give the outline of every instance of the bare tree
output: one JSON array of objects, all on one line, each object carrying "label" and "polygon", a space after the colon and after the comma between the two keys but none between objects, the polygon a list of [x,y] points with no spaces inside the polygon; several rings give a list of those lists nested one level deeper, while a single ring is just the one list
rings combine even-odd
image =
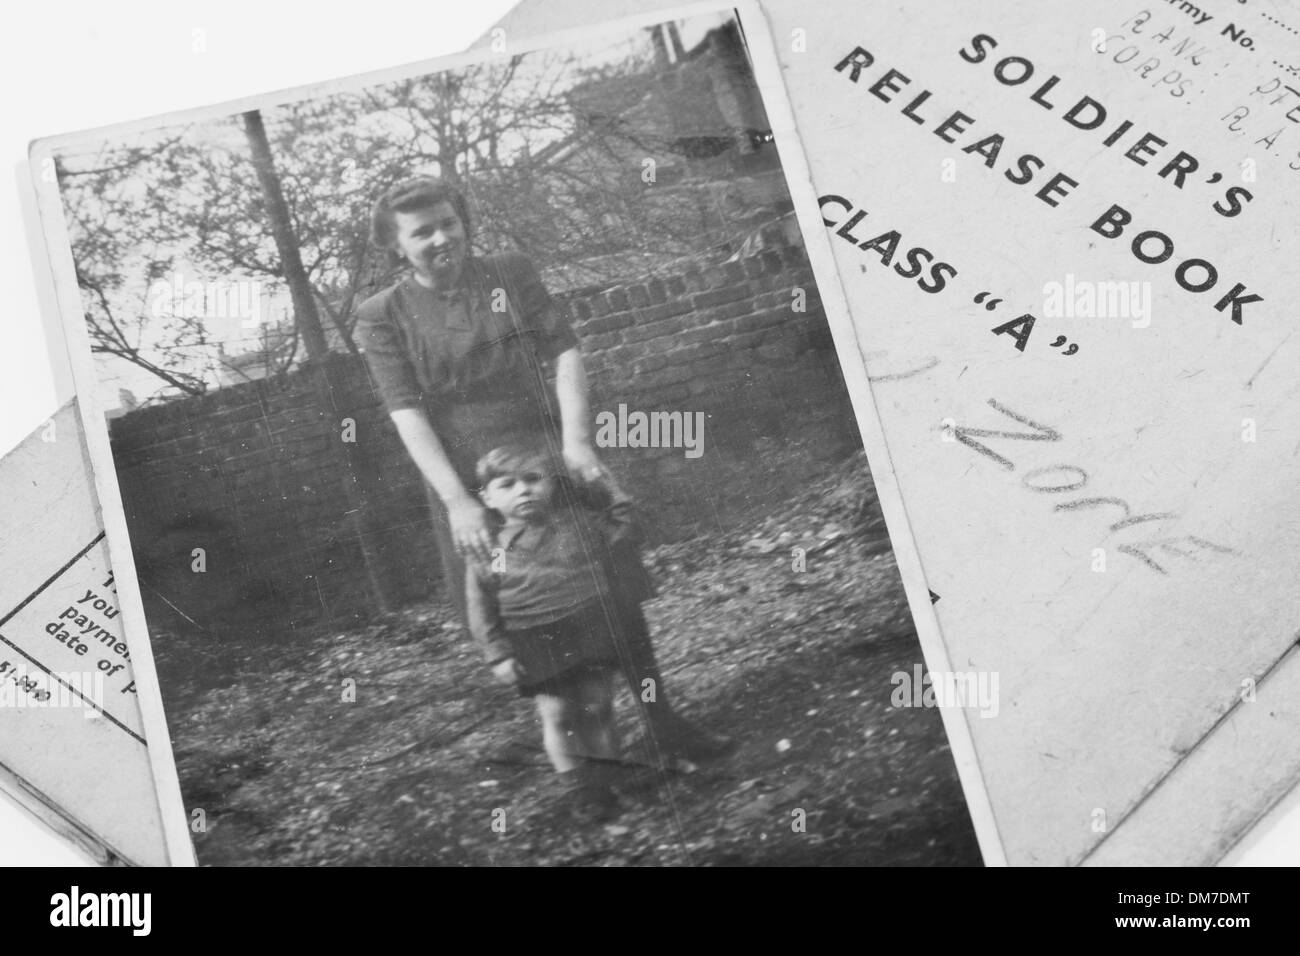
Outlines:
[{"label": "bare tree", "polygon": [[[356,349],[352,336],[356,302],[392,282],[402,264],[368,245],[369,212],[377,193],[414,172],[428,171],[461,185],[472,199],[475,243],[483,251],[517,247],[562,276],[567,287],[592,286],[626,275],[635,257],[697,254],[719,240],[707,227],[710,196],[688,182],[670,182],[668,175],[699,142],[685,144],[675,128],[667,65],[645,58],[592,68],[552,52],[506,58],[182,129],[160,130],[131,145],[108,146],[91,156],[60,157],[59,170],[94,349],[135,363],[181,393],[196,394],[211,386],[214,372],[253,352],[278,374],[328,351]],[[214,277],[245,277],[288,291],[292,304],[292,327],[224,342],[201,314],[151,309],[144,290],[181,267]]]}]

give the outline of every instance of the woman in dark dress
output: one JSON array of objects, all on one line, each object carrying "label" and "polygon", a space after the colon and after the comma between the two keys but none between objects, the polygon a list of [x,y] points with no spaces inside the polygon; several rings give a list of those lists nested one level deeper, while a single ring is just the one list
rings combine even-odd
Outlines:
[{"label": "woman in dark dress", "polygon": [[[465,197],[455,188],[432,177],[419,177],[394,185],[375,204],[371,223],[373,244],[399,254],[412,268],[408,275],[358,307],[357,335],[380,396],[411,458],[425,478],[446,589],[465,621],[465,556],[490,560],[491,516],[474,493],[474,465],[485,452],[509,443],[546,443],[576,481],[598,483],[606,474],[591,443],[587,380],[578,343],[564,313],[552,301],[530,260],[519,252],[477,257],[471,253],[470,219]],[[665,754],[697,760],[730,752],[731,742],[709,736],[677,715],[669,705],[640,607],[636,605],[628,635],[630,665],[625,675],[638,702],[643,679],[654,680],[655,702],[641,705],[652,739]],[[554,368],[554,393],[545,382],[544,365]]]}]

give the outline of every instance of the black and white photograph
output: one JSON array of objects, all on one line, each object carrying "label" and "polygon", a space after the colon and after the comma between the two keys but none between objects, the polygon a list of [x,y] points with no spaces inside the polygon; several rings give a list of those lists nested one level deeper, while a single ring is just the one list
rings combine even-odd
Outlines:
[{"label": "black and white photograph", "polygon": [[792,188],[809,189],[793,130],[773,121],[781,77],[757,75],[755,43],[771,40],[736,9],[601,25],[526,49],[505,37],[443,67],[401,70],[57,141],[50,153],[83,320],[94,390],[80,399],[102,418],[128,542],[108,531],[115,555],[130,552],[181,794],[183,815],[199,865],[680,866],[981,865],[981,853],[939,709],[947,704],[973,721],[998,714],[998,684],[928,674],[866,454],[853,399],[872,407],[851,325],[833,330],[823,292],[839,280],[807,246],[810,206],[797,214]]}]

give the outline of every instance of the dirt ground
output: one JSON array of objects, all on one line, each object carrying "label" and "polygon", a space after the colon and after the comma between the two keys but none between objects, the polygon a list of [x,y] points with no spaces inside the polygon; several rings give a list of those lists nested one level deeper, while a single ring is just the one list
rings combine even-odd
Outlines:
[{"label": "dirt ground", "polygon": [[[756,517],[735,534],[666,545],[646,554],[662,594],[646,606],[670,695],[691,719],[741,742],[740,752],[724,760],[664,772],[629,766],[621,816],[604,826],[575,820],[545,758],[530,703],[493,681],[474,646],[441,603],[421,604],[349,633],[323,632],[274,644],[204,646],[190,637],[155,643],[181,782],[201,865],[980,865],[980,856],[937,710],[893,708],[890,677],[922,660],[861,454],[763,519]],[[631,700],[624,690],[618,712],[627,742],[639,736]],[[793,548],[804,548],[805,571],[794,570]]]}]

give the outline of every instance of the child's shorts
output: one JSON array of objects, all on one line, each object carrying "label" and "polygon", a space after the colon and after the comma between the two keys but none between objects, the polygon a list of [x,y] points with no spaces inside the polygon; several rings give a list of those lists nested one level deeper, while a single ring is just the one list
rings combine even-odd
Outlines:
[{"label": "child's shorts", "polygon": [[559,693],[597,672],[619,668],[617,625],[612,610],[600,604],[594,604],[558,621],[525,629],[507,631],[516,659],[525,671],[525,681],[517,687],[522,696]]}]

